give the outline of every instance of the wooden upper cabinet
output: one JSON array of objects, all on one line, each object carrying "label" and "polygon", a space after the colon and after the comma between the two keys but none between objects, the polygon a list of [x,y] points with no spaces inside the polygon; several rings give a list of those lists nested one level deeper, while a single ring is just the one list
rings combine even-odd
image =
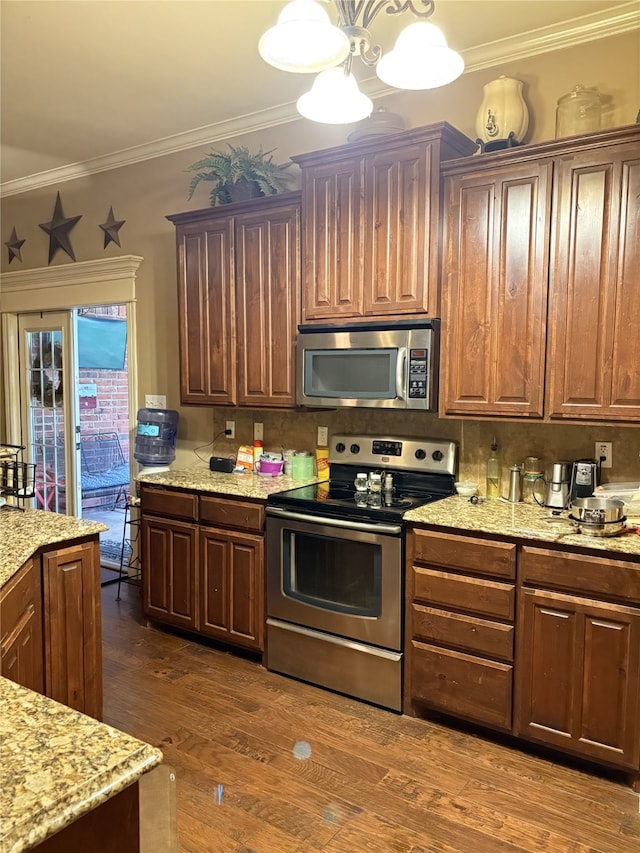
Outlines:
[{"label": "wooden upper cabinet", "polygon": [[518,418],[633,421],[640,417],[640,311],[636,310],[637,271],[640,267],[640,125],[533,145],[444,164],[445,232],[442,268],[442,318],[440,415]]},{"label": "wooden upper cabinet", "polygon": [[548,160],[528,162],[519,166],[507,165],[483,168],[480,161],[464,173],[457,173],[445,178],[446,240],[443,256],[441,413],[446,414],[522,415],[529,417],[542,417],[545,361],[547,286],[552,163]]},{"label": "wooden upper cabinet", "polygon": [[289,193],[166,217],[176,225],[178,262],[181,398],[182,403],[291,407],[295,405],[295,337],[299,320],[300,260],[300,193]]},{"label": "wooden upper cabinet", "polygon": [[240,405],[286,407],[295,407],[295,351],[297,327],[299,320],[300,260],[300,207],[298,203],[278,204],[274,201],[261,210],[236,217],[236,250],[238,401]]},{"label": "wooden upper cabinet", "polygon": [[445,123],[380,138],[369,139],[349,145],[292,157],[302,168],[303,275],[302,320],[306,322],[402,317],[408,314],[437,315],[440,212],[440,161],[472,153],[477,145]]},{"label": "wooden upper cabinet", "polygon": [[559,160],[555,184],[553,265],[551,271],[551,330],[549,356],[548,408],[552,418],[631,420],[640,418],[640,309],[638,305],[638,272],[640,268],[640,136],[639,132],[634,142],[576,153]]},{"label": "wooden upper cabinet", "polygon": [[180,339],[180,375],[181,399],[182,403],[235,404],[237,396],[235,358],[236,342],[233,251],[234,243],[233,218],[220,217],[205,221],[199,221],[177,225],[178,280],[178,308]]},{"label": "wooden upper cabinet", "polygon": [[361,209],[362,163],[360,158],[342,156],[337,161],[321,162],[302,169],[303,249],[303,320],[307,321],[354,317],[359,315],[362,298],[362,232]]}]

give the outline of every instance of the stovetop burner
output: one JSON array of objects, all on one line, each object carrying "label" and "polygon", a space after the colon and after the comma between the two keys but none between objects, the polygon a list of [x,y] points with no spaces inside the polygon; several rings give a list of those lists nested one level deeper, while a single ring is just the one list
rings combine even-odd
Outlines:
[{"label": "stovetop burner", "polygon": [[[453,442],[428,439],[400,439],[339,435],[332,438],[330,450],[330,480],[297,488],[269,496],[266,507],[279,507],[291,511],[332,518],[352,518],[358,520],[400,522],[404,513],[413,508],[454,494],[456,448]],[[380,490],[357,491],[354,482],[357,474],[369,474],[373,472],[391,476],[392,488],[384,488],[385,477],[379,480]]]}]

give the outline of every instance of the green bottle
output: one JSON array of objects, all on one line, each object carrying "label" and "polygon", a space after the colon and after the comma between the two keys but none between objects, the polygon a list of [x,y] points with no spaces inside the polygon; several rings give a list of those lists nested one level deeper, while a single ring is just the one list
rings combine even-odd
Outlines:
[{"label": "green bottle", "polygon": [[496,452],[498,448],[496,437],[494,436],[491,446],[491,453],[488,458],[487,463],[486,488],[486,497],[489,499],[497,499],[500,495],[500,462]]}]

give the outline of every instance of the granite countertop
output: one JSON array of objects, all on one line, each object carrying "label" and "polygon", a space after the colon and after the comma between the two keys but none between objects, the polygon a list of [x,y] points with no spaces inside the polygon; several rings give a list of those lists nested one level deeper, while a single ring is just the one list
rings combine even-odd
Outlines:
[{"label": "granite countertop", "polygon": [[0,765],[0,850],[4,853],[17,853],[31,848],[135,782],[146,772],[162,761],[162,753],[154,747],[0,676],[0,741],[3,745]]},{"label": "granite countertop", "polygon": [[208,469],[197,468],[195,469],[173,470],[164,473],[142,474],[137,477],[138,481],[150,484],[227,495],[252,499],[266,500],[269,495],[317,482],[317,477],[301,480],[293,480],[289,475],[281,475],[276,477],[257,475],[250,472],[242,474],[212,472]]},{"label": "granite countertop", "polygon": [[19,510],[1,509],[0,514],[0,586],[7,582],[18,570],[32,554],[42,547],[99,533],[110,529],[104,524],[61,514],[32,509]]},{"label": "granite countertop", "polygon": [[[467,497],[453,496],[408,511],[404,516],[405,521],[444,528],[451,528],[455,531],[476,532],[495,534],[511,539],[536,540],[561,544],[568,547],[607,552],[612,556],[628,556],[640,558],[640,535],[632,530],[620,536],[598,537],[575,533],[569,523],[554,523],[547,520],[553,517],[548,509],[523,503],[514,504],[497,500],[489,500],[473,505]],[[627,524],[640,523],[640,519],[628,518]],[[569,513],[565,512],[559,517],[567,519]]]}]

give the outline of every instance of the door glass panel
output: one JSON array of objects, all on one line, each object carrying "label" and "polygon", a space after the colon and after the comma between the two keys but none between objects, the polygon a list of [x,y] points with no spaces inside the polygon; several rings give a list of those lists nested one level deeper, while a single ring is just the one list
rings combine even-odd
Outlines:
[{"label": "door glass panel", "polygon": [[283,565],[290,567],[284,578],[284,591],[287,596],[324,609],[362,616],[381,617],[381,572],[382,558],[380,545],[324,536],[286,531],[285,536]]},{"label": "door glass panel", "polygon": [[28,410],[29,432],[29,456],[35,464],[35,508],[65,513],[67,504],[67,489],[65,475],[65,416],[63,402],[63,382],[64,358],[61,332],[57,330],[40,330],[26,332],[27,350],[27,386],[29,390]]},{"label": "door glass panel", "polygon": [[396,397],[395,377],[398,354],[398,349],[354,349],[345,350],[306,350],[305,355],[305,392],[306,396],[336,397],[348,399],[392,399]]}]

